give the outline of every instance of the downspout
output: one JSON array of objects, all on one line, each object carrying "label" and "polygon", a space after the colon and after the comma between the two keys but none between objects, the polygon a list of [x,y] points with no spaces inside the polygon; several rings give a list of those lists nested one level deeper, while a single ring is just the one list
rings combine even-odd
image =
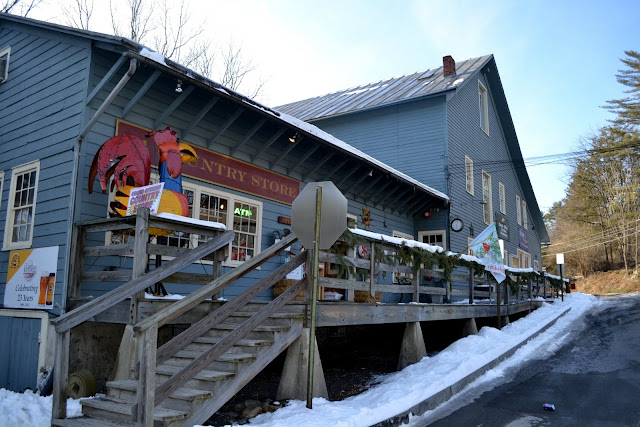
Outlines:
[{"label": "downspout", "polygon": [[66,311],[68,287],[71,279],[70,274],[71,269],[69,267],[71,261],[71,252],[73,228],[76,218],[76,211],[78,188],[78,182],[80,163],[80,153],[83,140],[97,121],[118,95],[137,70],[138,62],[136,59],[130,59],[129,69],[109,94],[100,106],[91,119],[85,126],[75,142],[74,149],[74,166],[72,172],[71,189],[71,193],[70,197],[71,201],[71,212],[69,224],[67,232],[66,253],[67,265],[66,278],[66,286],[63,292],[64,296],[62,300],[62,314]]}]

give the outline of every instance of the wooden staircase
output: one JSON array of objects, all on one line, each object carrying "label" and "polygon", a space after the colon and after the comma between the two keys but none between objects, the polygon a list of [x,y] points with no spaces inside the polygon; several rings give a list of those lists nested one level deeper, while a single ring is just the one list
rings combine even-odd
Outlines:
[{"label": "wooden staircase", "polygon": [[[175,391],[154,410],[154,425],[159,426],[189,426],[203,423],[294,341],[302,332],[302,317],[298,315],[277,314],[272,316],[260,326],[251,331],[246,337],[238,342],[180,388]],[[131,416],[134,404],[137,400],[137,380],[111,381],[107,383],[108,392],[106,397],[81,401],[84,417],[74,420],[67,420],[66,425],[84,425],[88,422],[96,423],[102,420],[124,424],[132,424]],[[162,364],[156,367],[155,381],[158,385],[167,381],[181,369],[187,366],[239,325],[245,318],[235,315],[213,328]]]},{"label": "wooden staircase", "polygon": [[83,417],[66,419],[66,394],[63,387],[67,371],[69,329],[121,300],[124,295],[134,295],[151,282],[159,281],[193,258],[206,256],[230,241],[230,235],[222,235],[192,250],[193,254],[185,255],[118,288],[115,296],[107,294],[58,318],[53,323],[57,333],[56,360],[56,373],[62,372],[64,378],[54,377],[54,403],[52,413],[52,425],[67,426],[113,426],[117,425],[172,426],[190,426],[203,423],[302,334],[303,315],[282,313],[281,309],[298,294],[305,289],[306,279],[300,280],[268,304],[251,304],[252,300],[307,260],[308,253],[303,252],[265,277],[240,295],[212,311],[161,347],[157,345],[158,328],[168,323],[202,304],[207,304],[205,300],[295,242],[297,238],[291,235],[240,266],[223,275],[184,298],[173,303],[134,325],[129,325],[136,348],[131,360],[130,377],[107,382],[107,396],[81,401]]}]

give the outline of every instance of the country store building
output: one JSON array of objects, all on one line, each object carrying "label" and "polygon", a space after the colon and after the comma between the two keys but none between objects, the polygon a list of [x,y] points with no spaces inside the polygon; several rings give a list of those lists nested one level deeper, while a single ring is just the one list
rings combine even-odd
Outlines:
[{"label": "country store building", "polygon": [[[287,234],[291,228],[291,204],[308,182],[332,181],[348,200],[347,215],[359,229],[458,251],[496,218],[504,224],[504,246],[511,266],[539,270],[540,244],[549,240],[524,167],[503,168],[494,174],[483,165],[489,156],[524,165],[493,55],[453,65],[454,73],[446,74],[448,65],[378,85],[388,90],[382,95],[370,86],[271,110],[129,40],[5,14],[0,18],[0,222],[1,238],[0,269],[0,387],[18,391],[36,387],[39,368],[56,364],[62,375],[89,367],[97,378],[121,377],[126,344],[135,334],[153,330],[159,343],[164,329],[145,325],[168,305],[161,299],[149,300],[131,295],[77,321],[59,316],[85,306],[89,311],[124,283],[131,283],[184,261],[183,272],[155,279],[171,294],[196,295],[210,282],[243,271],[232,282],[215,285],[203,313],[226,306],[215,299],[238,300],[257,284],[276,276],[288,261],[302,265],[303,247]],[[145,141],[155,165],[159,159],[149,132],[169,127],[196,152],[197,160],[182,164],[183,192],[188,198],[190,222],[159,218],[106,219],[114,202],[113,190],[104,192],[92,178],[92,163],[102,144],[114,136],[133,135]],[[469,280],[443,274],[431,271],[426,286],[412,267],[394,268],[390,274],[359,274],[363,288],[348,285],[337,259],[325,254],[320,267],[327,279],[321,299],[335,298],[374,323],[430,321],[432,315],[416,304],[400,317],[378,317],[376,304],[353,304],[355,292],[363,291],[392,307],[410,293],[416,302],[439,302],[464,298],[459,291],[469,286]],[[270,312],[273,322],[253,331],[255,339],[285,318],[297,327],[278,334],[271,359],[284,350],[301,334],[304,303]],[[329,304],[319,314],[318,327],[358,323]],[[374,271],[374,245],[368,242],[343,255],[358,260]],[[181,311],[159,325],[195,323],[201,318]],[[250,298],[257,304],[271,302],[277,295],[268,287],[262,287]],[[132,238],[147,229],[164,228],[175,231],[166,237]],[[473,307],[458,318],[492,315]],[[188,420],[202,422],[208,409],[197,409]],[[536,308],[523,300],[514,312]],[[187,258],[200,247],[204,260]],[[393,254],[383,241],[378,253]],[[384,145],[397,147],[402,142],[403,150],[385,151]],[[150,181],[159,180],[154,168]],[[528,278],[529,297],[534,284]]]}]

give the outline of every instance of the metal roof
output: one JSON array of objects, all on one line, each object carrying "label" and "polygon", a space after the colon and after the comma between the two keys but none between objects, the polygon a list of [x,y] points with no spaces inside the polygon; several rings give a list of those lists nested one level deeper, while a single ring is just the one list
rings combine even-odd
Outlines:
[{"label": "metal roof", "polygon": [[277,107],[275,109],[293,116],[305,121],[311,121],[319,119],[393,104],[421,97],[429,96],[455,89],[465,83],[469,77],[485,65],[493,56],[488,55],[456,62],[456,74],[444,77],[443,66],[360,86],[317,97],[299,101]]}]

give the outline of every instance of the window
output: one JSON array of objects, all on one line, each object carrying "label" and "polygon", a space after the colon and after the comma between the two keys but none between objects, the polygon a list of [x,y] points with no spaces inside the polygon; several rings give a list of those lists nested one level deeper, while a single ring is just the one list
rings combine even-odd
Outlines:
[{"label": "window", "polygon": [[528,229],[528,220],[527,209],[527,205],[525,201],[522,201],[522,211],[523,223],[523,227],[526,229]]},{"label": "window", "polygon": [[480,119],[480,126],[483,131],[489,136],[488,108],[488,94],[487,90],[483,84],[479,80],[478,82],[479,107]]},{"label": "window", "polygon": [[491,177],[489,174],[482,170],[482,177],[483,205],[483,213],[484,223],[488,225],[492,222],[493,211],[492,210],[492,200]]},{"label": "window", "polygon": [[[183,192],[187,197],[189,208],[189,217],[207,221],[219,222],[226,225],[227,229],[235,231],[235,237],[230,245],[229,256],[224,265],[237,265],[241,262],[248,260],[260,252],[261,244],[261,219],[262,203],[255,200],[224,192],[205,186],[189,183],[183,183]],[[174,232],[167,237],[157,237],[157,242],[171,246],[186,247],[195,247],[200,243],[205,241],[206,237],[188,233]],[[121,237],[113,233],[109,240],[113,243],[122,243]],[[157,174],[153,173],[150,180],[151,183],[157,182]]]},{"label": "window", "polygon": [[358,222],[358,217],[355,215],[351,214],[347,214],[347,227],[350,228],[357,228]]},{"label": "window", "polygon": [[506,192],[504,184],[501,182],[499,182],[499,193],[500,207],[500,211],[501,213],[506,215]]},{"label": "window", "polygon": [[517,251],[517,257],[519,261],[519,267],[522,268],[530,268],[531,266],[531,256],[530,254],[519,249]]},{"label": "window", "polygon": [[505,248],[503,251],[503,261],[504,265],[508,267],[509,265],[509,255],[507,250]]},{"label": "window", "polygon": [[418,240],[423,243],[426,243],[430,245],[439,246],[446,250],[445,241],[445,230],[439,231],[420,231],[418,234]]},{"label": "window", "polygon": [[534,269],[535,271],[539,271],[539,263],[538,259],[534,259]]},{"label": "window", "polygon": [[0,84],[5,82],[8,80],[8,76],[10,57],[11,48],[12,47],[8,46],[0,50]]},{"label": "window", "polygon": [[13,168],[7,212],[3,249],[21,249],[30,247],[32,243],[34,218],[36,203],[37,186],[38,182],[40,161],[36,161]]},{"label": "window", "polygon": [[516,195],[516,205],[517,219],[517,223],[518,225],[522,225],[522,216],[521,203],[521,199],[519,195]]},{"label": "window", "polygon": [[473,163],[472,159],[468,156],[465,155],[465,162],[466,184],[466,190],[469,194],[473,195],[474,193],[474,186],[473,167]]}]

